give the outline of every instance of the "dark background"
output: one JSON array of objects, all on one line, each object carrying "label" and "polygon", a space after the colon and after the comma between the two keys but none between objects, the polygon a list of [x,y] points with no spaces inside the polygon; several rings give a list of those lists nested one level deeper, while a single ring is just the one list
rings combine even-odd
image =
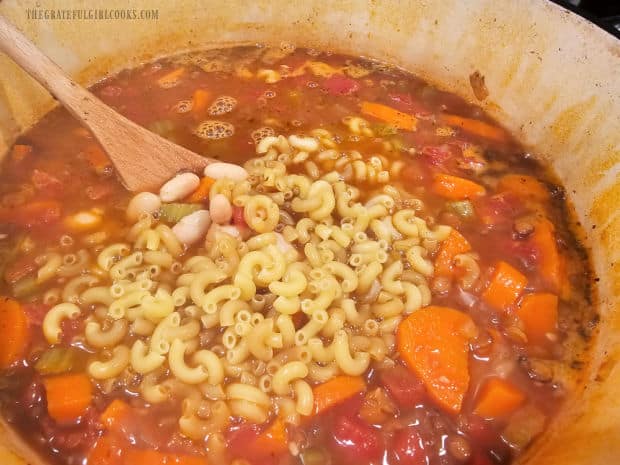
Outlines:
[{"label": "dark background", "polygon": [[620,38],[620,0],[550,0],[590,20],[609,32]]}]

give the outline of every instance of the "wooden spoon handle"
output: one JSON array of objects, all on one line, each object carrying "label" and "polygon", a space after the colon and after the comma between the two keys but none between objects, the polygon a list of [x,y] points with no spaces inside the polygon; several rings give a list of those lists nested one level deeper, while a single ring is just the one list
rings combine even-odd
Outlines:
[{"label": "wooden spoon handle", "polygon": [[70,113],[91,131],[102,146],[113,163],[122,182],[130,190],[138,191],[156,189],[181,170],[189,170],[198,171],[213,160],[198,155],[163,138],[143,128],[119,114],[71,79],[61,69],[0,14],[0,50],[11,58],[48,90],[68,109]]},{"label": "wooden spoon handle", "polygon": [[62,102],[79,120],[88,115],[88,107],[94,105],[105,111],[114,112],[90,93],[70,79],[63,70],[44,54],[27,38],[0,14],[0,50],[11,58],[34,78],[58,100]]}]

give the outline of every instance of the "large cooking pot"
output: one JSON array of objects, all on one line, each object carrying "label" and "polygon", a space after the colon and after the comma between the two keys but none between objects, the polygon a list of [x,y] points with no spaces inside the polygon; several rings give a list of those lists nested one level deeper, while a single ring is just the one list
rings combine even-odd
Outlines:
[{"label": "large cooking pot", "polygon": [[[377,58],[397,64],[448,90],[474,101],[468,76],[476,70],[485,76],[490,95],[479,104],[514,132],[535,153],[551,164],[563,183],[585,232],[583,239],[590,252],[597,279],[594,302],[601,316],[590,364],[585,369],[582,383],[543,437],[521,457],[520,464],[620,464],[620,241],[615,238],[620,234],[620,41],[593,25],[545,0],[382,0],[342,0],[336,3],[319,0],[223,0],[167,2],[163,0],[112,0],[92,2],[57,0],[42,2],[6,0],[0,4],[0,10],[80,83],[91,84],[108,74],[151,58],[195,48],[244,42],[280,43],[283,39],[300,45]],[[52,98],[4,56],[0,56],[0,154],[4,153],[18,134],[36,123],[54,104]],[[106,8],[113,19],[71,19],[50,19],[53,10],[80,10]],[[7,465],[25,464],[15,442],[0,432],[0,463]],[[157,19],[114,19],[127,7]],[[99,17],[99,12],[82,11],[82,17]]]}]

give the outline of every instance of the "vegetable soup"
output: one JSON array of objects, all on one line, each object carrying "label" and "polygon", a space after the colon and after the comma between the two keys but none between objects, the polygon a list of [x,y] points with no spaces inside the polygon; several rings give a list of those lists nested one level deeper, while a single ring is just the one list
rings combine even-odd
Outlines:
[{"label": "vegetable soup", "polygon": [[579,244],[561,186],[504,129],[474,105],[384,63],[283,45],[276,47],[241,47],[175,56],[123,72],[94,86],[95,95],[124,115],[168,139],[215,160],[201,173],[180,172],[156,192],[128,193],[116,179],[109,161],[92,136],[59,108],[18,139],[3,165],[0,184],[0,326],[0,400],[4,415],[42,455],[58,465],[229,465],[337,465],[349,463],[399,465],[486,465],[511,463],[545,428],[579,380],[598,318],[590,301],[589,264]]}]

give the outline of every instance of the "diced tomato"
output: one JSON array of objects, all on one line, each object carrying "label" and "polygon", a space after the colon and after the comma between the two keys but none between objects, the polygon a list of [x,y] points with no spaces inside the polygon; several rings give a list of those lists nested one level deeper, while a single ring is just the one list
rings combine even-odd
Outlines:
[{"label": "diced tomato", "polygon": [[18,259],[14,262],[10,263],[6,268],[4,274],[4,278],[6,282],[10,284],[14,284],[32,273],[38,268],[34,260],[34,257],[28,256],[23,256]]},{"label": "diced tomato", "polygon": [[525,268],[530,269],[534,267],[538,259],[539,252],[531,240],[516,240],[511,237],[503,236],[497,243],[500,249],[509,256],[512,256],[519,260]]},{"label": "diced tomato", "polygon": [[241,228],[241,227],[246,228],[248,227],[244,217],[244,207],[234,206],[233,209],[233,213],[232,222],[234,226]]},{"label": "diced tomato", "polygon": [[487,453],[479,451],[480,452],[475,453],[471,461],[471,465],[494,465],[494,463],[489,457]]},{"label": "diced tomato", "polygon": [[247,450],[247,445],[256,440],[260,432],[259,426],[251,423],[245,423],[238,426],[231,428],[227,436],[228,443],[230,450],[243,454],[243,451]]},{"label": "diced tomato", "polygon": [[34,169],[31,179],[32,183],[36,189],[46,195],[50,195],[52,196],[57,195],[61,192],[63,188],[63,184],[59,179],[44,171]]},{"label": "diced tomato", "polygon": [[423,160],[430,165],[436,167],[444,165],[447,161],[453,157],[453,154],[449,145],[446,144],[438,146],[426,146],[422,148],[421,152]]},{"label": "diced tomato", "polygon": [[354,464],[368,463],[378,459],[382,451],[381,437],[377,430],[369,425],[354,417],[342,415],[335,419],[333,427],[333,447],[336,454],[340,456],[344,463],[356,463]]},{"label": "diced tomato", "polygon": [[396,432],[393,439],[392,446],[390,450],[399,465],[427,465],[427,460],[423,441],[416,427],[409,426]]},{"label": "diced tomato", "polygon": [[346,76],[338,74],[334,74],[328,78],[323,81],[323,87],[327,90],[329,94],[334,95],[349,95],[354,92],[358,91],[360,88],[360,84],[355,80]]},{"label": "diced tomato", "polygon": [[70,344],[74,337],[83,332],[84,326],[84,321],[80,318],[75,319],[64,319],[61,324],[62,332],[61,339],[64,344]]},{"label": "diced tomato", "polygon": [[8,208],[0,209],[0,222],[15,224],[19,226],[29,228],[49,224],[58,221],[61,215],[61,204],[54,200],[41,200],[31,202],[27,204]]},{"label": "diced tomato", "polygon": [[379,378],[381,383],[387,390],[391,396],[401,408],[411,408],[423,402],[426,397],[426,392],[422,381],[415,376],[410,370],[401,365],[397,365],[391,368],[379,371]]},{"label": "diced tomato", "polygon": [[474,415],[470,416],[467,422],[466,431],[472,440],[483,447],[488,448],[497,441],[497,436],[493,429],[492,422],[486,420]]},{"label": "diced tomato", "polygon": [[27,317],[30,324],[34,326],[41,326],[45,316],[51,307],[49,305],[41,303],[25,303],[23,307]]}]

